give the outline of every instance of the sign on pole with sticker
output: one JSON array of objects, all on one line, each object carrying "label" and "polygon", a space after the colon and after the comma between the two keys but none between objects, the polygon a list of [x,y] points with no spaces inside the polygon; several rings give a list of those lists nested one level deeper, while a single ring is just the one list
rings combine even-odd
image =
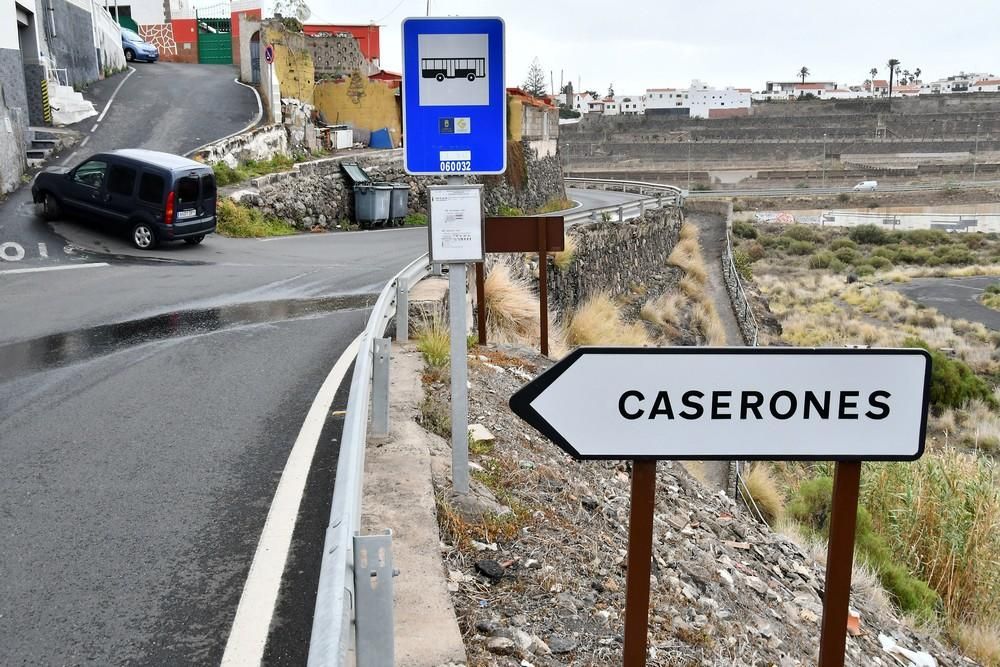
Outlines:
[{"label": "sign on pole with sticker", "polygon": [[404,166],[407,173],[421,175],[501,174],[506,170],[506,93],[504,83],[504,24],[501,18],[431,18],[409,18],[403,21],[403,70],[402,89]]}]

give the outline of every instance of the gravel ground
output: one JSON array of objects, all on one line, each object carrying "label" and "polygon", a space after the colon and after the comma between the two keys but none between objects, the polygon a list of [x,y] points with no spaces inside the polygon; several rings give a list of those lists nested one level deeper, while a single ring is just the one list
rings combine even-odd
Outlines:
[{"label": "gravel ground", "polygon": [[[494,512],[477,521],[462,516],[449,499],[446,465],[435,465],[442,533],[442,556],[471,665],[510,666],[602,665],[621,664],[630,470],[629,463],[577,463],[515,418],[506,405],[509,396],[549,362],[534,355],[509,349],[478,348],[470,353],[470,421],[487,427],[496,440],[473,445],[473,474],[479,494],[495,496]],[[664,666],[815,665],[822,609],[823,568],[798,546],[757,522],[725,496],[708,491],[679,464],[663,462],[658,467],[648,665]],[[908,650],[928,652],[941,667],[976,664],[901,621],[857,586],[850,604],[860,615],[860,635],[848,637],[847,664],[857,667],[909,665],[910,660],[882,649],[889,640]],[[430,375],[428,395],[447,401],[447,389]],[[451,456],[441,440],[439,458]]]}]

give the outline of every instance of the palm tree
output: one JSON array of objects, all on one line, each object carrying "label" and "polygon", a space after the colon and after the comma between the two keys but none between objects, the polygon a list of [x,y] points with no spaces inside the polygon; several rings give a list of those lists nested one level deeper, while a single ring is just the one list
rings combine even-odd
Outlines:
[{"label": "palm tree", "polygon": [[920,80],[921,70],[920,68],[916,68],[913,73],[913,76],[915,80]]},{"label": "palm tree", "polygon": [[878,69],[874,67],[869,71],[870,77],[871,75],[869,92],[874,96],[875,78],[878,73]]},{"label": "palm tree", "polygon": [[810,73],[809,69],[805,66],[803,66],[798,73],[801,78],[803,84],[805,83],[805,79]]},{"label": "palm tree", "polygon": [[894,76],[897,72],[897,69],[900,64],[899,60],[894,58],[888,59],[887,65],[889,69],[889,97],[891,98],[893,86],[893,82]]}]

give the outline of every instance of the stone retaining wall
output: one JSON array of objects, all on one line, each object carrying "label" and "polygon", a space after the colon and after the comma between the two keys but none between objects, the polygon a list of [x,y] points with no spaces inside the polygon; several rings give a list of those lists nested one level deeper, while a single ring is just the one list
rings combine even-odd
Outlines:
[{"label": "stone retaining wall", "polygon": [[284,125],[276,124],[257,128],[249,132],[237,135],[210,145],[195,154],[195,158],[207,164],[223,162],[234,168],[240,163],[250,160],[268,160],[277,155],[286,155],[290,153],[288,133]]},{"label": "stone retaining wall", "polygon": [[[445,184],[444,177],[413,177],[403,171],[402,150],[360,152],[298,164],[289,172],[263,176],[251,181],[254,191],[241,193],[240,202],[259,208],[266,214],[287,220],[300,229],[330,228],[354,218],[353,191],[340,170],[343,162],[357,162],[373,180],[406,183],[409,187],[409,211],[427,213],[427,185]],[[561,166],[557,156],[540,158],[522,141],[510,152],[523,154],[522,168],[512,164],[504,176],[469,178],[469,182],[484,183],[483,204],[487,215],[496,215],[501,205],[528,210],[541,206],[552,199],[565,196]]]},{"label": "stone retaining wall", "polygon": [[555,311],[568,312],[574,309],[588,297],[599,292],[608,292],[613,298],[628,293],[634,286],[647,283],[651,274],[660,273],[666,271],[666,260],[678,240],[682,217],[676,209],[657,209],[646,212],[642,217],[624,222],[597,222],[574,225],[567,233],[577,243],[573,261],[565,270],[551,269],[548,275],[550,307]]}]

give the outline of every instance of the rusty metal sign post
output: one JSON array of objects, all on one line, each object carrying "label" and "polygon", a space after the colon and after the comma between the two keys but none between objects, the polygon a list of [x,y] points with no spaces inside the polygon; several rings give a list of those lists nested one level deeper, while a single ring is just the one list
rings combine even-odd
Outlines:
[{"label": "rusty metal sign post", "polygon": [[862,461],[913,461],[923,454],[931,371],[931,356],[921,349],[689,348],[579,348],[513,394],[509,402],[513,412],[577,460],[632,460],[623,657],[625,667],[646,665],[657,460],[836,460],[818,667],[844,667],[848,609]]},{"label": "rusty metal sign post", "polygon": [[[487,217],[485,221],[485,253],[498,253],[538,252],[539,265],[540,335],[540,351],[543,356],[548,356],[548,327],[547,253],[562,251],[565,247],[563,216],[518,217],[514,216],[498,217]],[[476,263],[476,282],[478,335],[480,344],[487,344],[485,297],[485,279],[484,262]]]}]

